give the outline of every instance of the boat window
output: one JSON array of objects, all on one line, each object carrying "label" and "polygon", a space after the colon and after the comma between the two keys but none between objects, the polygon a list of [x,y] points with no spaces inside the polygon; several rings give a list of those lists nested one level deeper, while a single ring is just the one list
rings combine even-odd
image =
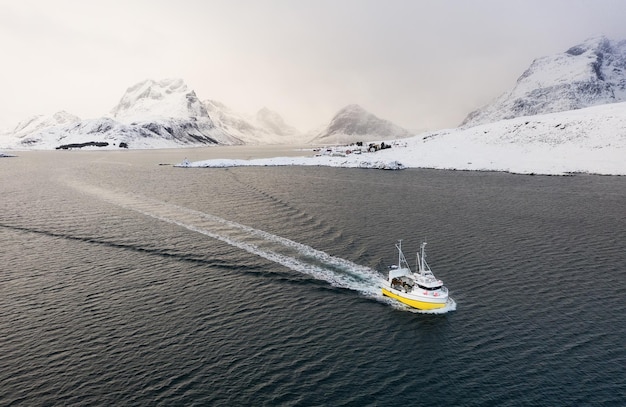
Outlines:
[{"label": "boat window", "polygon": [[419,284],[418,283],[418,287],[421,289],[427,290],[430,291],[434,291],[439,289],[443,286],[430,287],[426,287]]}]

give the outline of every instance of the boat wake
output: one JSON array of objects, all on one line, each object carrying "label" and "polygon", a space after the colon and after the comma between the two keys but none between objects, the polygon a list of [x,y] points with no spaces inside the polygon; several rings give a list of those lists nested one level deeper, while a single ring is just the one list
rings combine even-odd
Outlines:
[{"label": "boat wake", "polygon": [[306,245],[257,229],[199,211],[141,196],[117,192],[94,186],[72,184],[82,191],[95,195],[111,203],[156,219],[183,227],[187,229],[210,237],[294,270],[327,282],[336,287],[354,290],[369,296],[379,296],[382,278],[376,270],[356,264],[347,260],[335,257]]},{"label": "boat wake", "polygon": [[[71,184],[76,188],[105,200],[105,201],[162,221],[179,226],[215,239],[319,280],[323,280],[335,287],[349,289],[383,302],[389,302],[381,295],[382,276],[375,270],[328,254],[303,244],[254,228],[196,210],[138,195],[113,191],[95,186],[82,184]],[[438,313],[447,312],[446,307],[438,310]],[[400,304],[399,310],[405,308]]]}]

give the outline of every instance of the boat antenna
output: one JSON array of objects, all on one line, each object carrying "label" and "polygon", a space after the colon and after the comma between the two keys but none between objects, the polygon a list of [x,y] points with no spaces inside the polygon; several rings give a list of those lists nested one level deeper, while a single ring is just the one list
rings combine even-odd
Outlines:
[{"label": "boat antenna", "polygon": [[425,269],[425,251],[426,241],[424,241],[421,245],[421,258],[420,271],[422,271],[422,273]]},{"label": "boat antenna", "polygon": [[398,250],[398,266],[399,270],[401,268],[402,252],[401,248],[402,240],[403,239],[399,239],[398,242],[397,246]]}]

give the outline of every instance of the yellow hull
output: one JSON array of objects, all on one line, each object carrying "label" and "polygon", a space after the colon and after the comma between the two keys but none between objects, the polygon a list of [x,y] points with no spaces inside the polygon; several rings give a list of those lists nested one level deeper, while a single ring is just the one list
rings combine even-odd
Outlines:
[{"label": "yellow hull", "polygon": [[409,299],[405,297],[398,295],[390,291],[385,288],[382,288],[382,294],[389,297],[397,300],[411,307],[422,310],[429,310],[433,309],[442,308],[446,305],[446,302],[441,302],[437,303],[421,301],[417,300]]}]

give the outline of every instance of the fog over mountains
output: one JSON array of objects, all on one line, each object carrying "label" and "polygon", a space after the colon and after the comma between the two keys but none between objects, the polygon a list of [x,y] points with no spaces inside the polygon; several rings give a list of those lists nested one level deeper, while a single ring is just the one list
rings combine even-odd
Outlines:
[{"label": "fog over mountains", "polygon": [[225,133],[232,135],[246,144],[295,144],[301,141],[302,135],[298,130],[287,124],[279,114],[266,108],[262,108],[254,117],[249,117],[234,111],[222,103],[214,100],[205,100],[204,106],[215,125]]},{"label": "fog over mountains", "polygon": [[346,106],[342,109],[331,119],[330,123],[313,138],[312,142],[318,144],[348,144],[360,141],[377,140],[390,140],[409,137],[413,135],[411,132],[396,125],[387,120],[381,119],[358,105],[354,104]]}]

